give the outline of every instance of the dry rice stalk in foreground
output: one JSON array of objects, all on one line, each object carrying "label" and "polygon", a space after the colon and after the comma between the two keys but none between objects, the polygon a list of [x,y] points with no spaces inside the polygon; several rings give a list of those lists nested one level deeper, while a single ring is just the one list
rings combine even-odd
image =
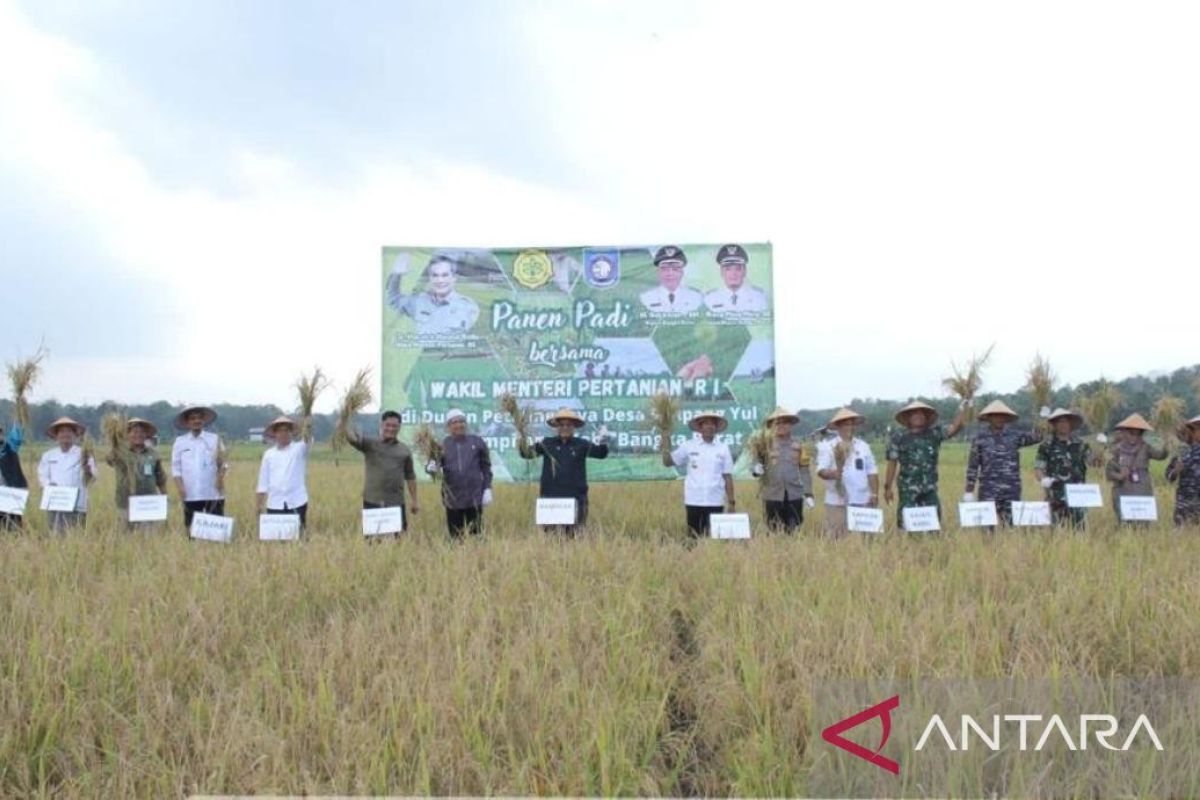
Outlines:
[{"label": "dry rice stalk in foreground", "polygon": [[[994,343],[981,355],[972,356],[968,363],[965,371],[960,371],[957,365],[952,362],[953,375],[942,380],[944,387],[962,400],[969,400],[974,398],[982,386],[982,371],[988,362],[994,348]],[[968,409],[967,419],[973,418],[974,409]]]},{"label": "dry rice stalk in foreground", "polygon": [[1051,408],[1054,395],[1054,390],[1057,377],[1054,373],[1048,360],[1042,357],[1039,352],[1027,370],[1026,375],[1027,379],[1026,388],[1030,392],[1034,418],[1042,428],[1047,424],[1041,417],[1042,410]]},{"label": "dry rice stalk in foreground", "polygon": [[311,443],[313,439],[313,431],[312,416],[315,403],[319,396],[329,385],[329,380],[319,367],[315,367],[312,376],[301,375],[295,385],[299,398],[299,432],[301,440],[307,443]]},{"label": "dry rice stalk in foreground", "polygon": [[[839,437],[835,445],[833,450],[835,465],[840,474],[853,450],[853,442],[844,440]],[[844,482],[842,478],[838,477],[835,482],[835,487],[838,493],[842,498],[846,498]]]},{"label": "dry rice stalk in foreground", "polygon": [[1178,437],[1179,428],[1185,417],[1186,411],[1186,403],[1180,398],[1169,394],[1165,394],[1154,403],[1152,410],[1152,425],[1166,441],[1170,435]]},{"label": "dry rice stalk in foreground", "polygon": [[350,385],[343,394],[339,409],[332,442],[332,447],[335,452],[340,450],[346,441],[347,433],[360,412],[373,401],[373,397],[369,382],[370,368],[363,368],[358,371]]},{"label": "dry rice stalk in foreground", "polygon": [[41,374],[41,364],[48,354],[44,344],[40,344],[34,355],[30,358],[7,364],[7,370],[12,388],[14,403],[14,414],[16,421],[24,430],[28,430],[30,423],[28,396]]},{"label": "dry rice stalk in foreground", "polygon": [[530,410],[526,407],[521,407],[512,393],[504,393],[500,399],[500,408],[501,412],[509,415],[516,432],[518,447],[523,454],[529,449],[527,443],[530,418]]},{"label": "dry rice stalk in foreground", "polygon": [[1096,388],[1090,393],[1082,396],[1077,401],[1080,410],[1093,434],[1106,433],[1113,413],[1123,401],[1123,397],[1115,385],[1102,378]]},{"label": "dry rice stalk in foreground", "polygon": [[441,442],[428,423],[422,423],[416,430],[413,438],[413,442],[424,462],[435,461],[440,463],[444,454],[444,449]]},{"label": "dry rice stalk in foreground", "polygon": [[676,418],[680,409],[680,403],[665,392],[658,392],[651,398],[650,409],[650,416],[653,427],[658,433],[660,437],[660,450],[670,450]]},{"label": "dry rice stalk in foreground", "polygon": [[766,466],[769,462],[771,443],[771,437],[770,430],[765,426],[757,429],[753,432],[747,441],[747,446],[751,453],[754,462]]}]

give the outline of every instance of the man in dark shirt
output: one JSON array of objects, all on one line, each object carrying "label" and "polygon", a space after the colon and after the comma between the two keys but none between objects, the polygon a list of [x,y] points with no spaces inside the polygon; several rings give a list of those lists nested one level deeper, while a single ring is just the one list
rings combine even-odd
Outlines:
[{"label": "man in dark shirt", "polygon": [[447,415],[447,425],[450,435],[443,440],[441,458],[426,463],[426,471],[431,475],[442,473],[442,500],[445,507],[449,534],[454,539],[460,538],[466,533],[477,534],[481,531],[483,507],[492,503],[492,472],[488,446],[481,437],[467,432],[467,421],[465,412],[453,408]]},{"label": "man in dark shirt", "polygon": [[[354,428],[347,427],[343,432],[349,444],[364,454],[365,462],[363,509],[389,508],[397,506],[401,507],[404,529],[409,529],[409,513],[416,515],[419,511],[416,482],[411,450],[397,438],[401,427],[401,417],[396,411],[384,411],[381,419],[379,439],[367,438]],[[405,483],[411,496],[411,505],[405,506]]]},{"label": "man in dark shirt", "polygon": [[588,511],[588,491],[586,462],[588,458],[607,458],[606,431],[602,427],[594,441],[575,436],[577,430],[585,425],[585,420],[570,408],[562,408],[548,419],[548,424],[557,431],[557,436],[547,437],[531,445],[527,442],[521,442],[519,448],[521,456],[528,460],[542,455],[543,463],[539,496],[545,498],[574,498],[576,502],[575,525],[562,527],[562,532],[572,536],[586,523]]}]

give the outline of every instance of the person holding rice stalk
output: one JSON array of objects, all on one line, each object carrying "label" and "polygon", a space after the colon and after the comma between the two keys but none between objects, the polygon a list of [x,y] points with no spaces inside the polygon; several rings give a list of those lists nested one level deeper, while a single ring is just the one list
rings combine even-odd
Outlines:
[{"label": "person holding rice stalk", "polygon": [[848,534],[847,507],[867,507],[874,508],[878,506],[878,470],[871,448],[865,441],[855,435],[857,428],[866,421],[863,415],[843,407],[831,419],[826,427],[836,431],[836,438],[820,442],[817,455],[818,476],[825,480],[825,531],[828,536],[836,540]]},{"label": "person holding rice stalk", "polygon": [[257,509],[259,514],[293,514],[299,517],[301,530],[306,527],[307,507],[309,498],[306,487],[306,477],[307,445],[302,441],[292,440],[298,431],[296,423],[287,416],[279,416],[268,425],[265,432],[273,436],[275,441],[274,445],[266,450],[262,457],[257,485]]},{"label": "person holding rice stalk", "polygon": [[1144,434],[1154,430],[1139,413],[1133,413],[1116,426],[1117,441],[1111,450],[1105,472],[1107,478],[1112,484],[1112,502],[1114,510],[1120,520],[1120,498],[1124,496],[1153,496],[1154,492],[1150,475],[1149,460],[1165,460],[1168,454],[1165,447],[1152,445],[1145,441]]},{"label": "person holding rice stalk", "polygon": [[447,413],[446,422],[449,434],[443,441],[438,458],[429,460],[426,466],[427,474],[442,476],[442,498],[446,513],[448,533],[452,539],[462,538],[466,533],[477,534],[481,533],[483,508],[492,502],[492,473],[489,448],[481,437],[468,433],[466,413],[459,409],[453,409]]},{"label": "person holding rice stalk", "polygon": [[78,491],[74,510],[66,512],[56,511],[48,512],[49,526],[52,532],[62,532],[75,527],[85,527],[88,503],[88,486],[95,479],[96,469],[94,458],[84,456],[84,451],[77,442],[86,432],[85,426],[68,417],[60,417],[47,428],[47,436],[55,440],[56,446],[49,449],[41,457],[38,468],[39,483],[43,489],[53,486],[76,487]]},{"label": "person holding rice stalk", "polygon": [[1042,437],[1039,433],[1019,430],[1012,425],[1020,416],[1000,400],[994,400],[977,415],[987,428],[977,433],[970,447],[963,501],[971,502],[978,500],[995,502],[998,518],[1004,526],[1012,526],[1012,503],[1021,500],[1020,449],[1040,443]]},{"label": "person holding rice stalk", "polygon": [[542,455],[543,459],[539,496],[545,498],[574,498],[576,502],[575,525],[561,527],[561,532],[573,536],[586,524],[588,516],[588,488],[586,462],[588,458],[604,459],[608,457],[607,430],[602,426],[593,442],[575,435],[587,422],[572,409],[564,407],[547,419],[547,424],[558,433],[532,444],[523,439],[519,442],[519,454],[528,461]]},{"label": "person holding rice stalk", "polygon": [[1184,448],[1182,452],[1171,460],[1166,471],[1168,481],[1178,483],[1173,517],[1175,526],[1200,524],[1200,415],[1183,424],[1181,432]]},{"label": "person holding rice stalk", "polygon": [[[20,424],[15,422],[7,432],[2,424],[0,424],[0,487],[7,487],[17,489],[27,489],[28,485],[19,457],[19,452],[23,442],[23,430]],[[19,530],[23,527],[23,517],[18,514],[0,513],[0,531]]]},{"label": "person holding rice stalk", "polygon": [[223,516],[225,512],[224,485],[225,475],[228,468],[224,455],[224,447],[218,435],[206,429],[215,422],[218,413],[206,406],[190,406],[175,417],[175,428],[182,433],[176,437],[171,453],[171,472],[183,509],[185,531],[190,529],[195,513]]},{"label": "person holding rice stalk", "polygon": [[885,501],[890,504],[894,499],[893,484],[898,482],[899,502],[897,509],[898,524],[903,528],[903,511],[907,508],[932,506],[937,508],[940,521],[941,509],[938,493],[938,464],[940,447],[945,440],[954,437],[962,429],[967,411],[973,402],[969,397],[960,402],[957,414],[948,428],[937,424],[938,412],[932,406],[920,401],[914,401],[898,411],[894,418],[902,428],[891,435],[886,454],[888,463],[885,478]]},{"label": "person holding rice stalk", "polygon": [[667,467],[685,467],[684,498],[687,529],[690,536],[696,538],[709,536],[711,528],[711,516],[728,510],[731,514],[736,505],[732,475],[734,461],[727,443],[716,441],[716,435],[727,428],[728,422],[716,411],[705,411],[697,414],[688,421],[688,427],[699,436],[685,441],[672,451],[668,451],[669,441],[665,439],[662,448],[662,464]]},{"label": "person holding rice stalk", "polygon": [[[402,421],[399,413],[389,409],[381,415],[378,439],[367,437],[348,424],[342,429],[342,422],[339,418],[339,431],[350,445],[364,455],[364,480],[362,508],[368,510],[400,506],[405,529],[409,527],[409,513],[415,516],[420,512],[412,453],[409,447],[398,439]],[[405,498],[405,484],[411,499],[411,504],[406,507]]]},{"label": "person holding rice stalk", "polygon": [[765,423],[770,433],[765,442],[763,461],[757,461],[751,468],[752,474],[761,479],[761,492],[764,502],[765,517],[768,527],[781,529],[790,534],[803,524],[804,506],[814,507],[809,459],[803,444],[792,437],[793,426],[800,421],[800,417],[782,408],[777,408],[766,418]]},{"label": "person holding rice stalk", "polygon": [[1083,423],[1083,417],[1078,413],[1058,407],[1046,418],[1052,433],[1039,444],[1034,463],[1034,476],[1044,490],[1051,509],[1054,524],[1083,527],[1085,519],[1085,509],[1069,507],[1066,497],[1066,485],[1086,483],[1088,464],[1091,457],[1089,445],[1074,434]]},{"label": "person holding rice stalk", "polygon": [[157,452],[146,444],[146,440],[157,435],[157,427],[145,419],[131,418],[125,425],[126,446],[119,449],[113,448],[106,457],[106,462],[115,469],[115,502],[118,516],[129,532],[136,528],[148,532],[155,532],[163,526],[160,522],[142,522],[134,523],[129,521],[129,499],[131,495],[165,494],[167,489],[167,476],[160,457]]}]

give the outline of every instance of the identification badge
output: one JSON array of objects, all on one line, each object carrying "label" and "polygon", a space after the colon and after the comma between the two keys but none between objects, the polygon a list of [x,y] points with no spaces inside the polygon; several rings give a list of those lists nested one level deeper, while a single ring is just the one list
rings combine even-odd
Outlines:
[{"label": "identification badge", "polygon": [[1133,471],[1131,475],[1131,481],[1134,483],[1140,483],[1140,475],[1139,471]]},{"label": "identification badge", "polygon": [[864,468],[864,460],[860,457],[861,458],[856,458],[854,462],[854,466],[857,471],[862,471]]},{"label": "identification badge", "polygon": [[152,463],[148,462],[143,465],[143,474],[146,476],[153,476],[153,467]]}]

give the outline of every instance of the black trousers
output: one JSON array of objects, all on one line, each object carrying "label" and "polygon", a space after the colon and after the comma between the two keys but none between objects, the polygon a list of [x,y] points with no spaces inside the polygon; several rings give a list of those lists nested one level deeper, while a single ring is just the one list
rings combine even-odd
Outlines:
[{"label": "black trousers", "polygon": [[685,505],[688,531],[689,535],[694,538],[709,537],[711,529],[711,514],[719,514],[724,512],[724,506],[701,506]]},{"label": "black trousers", "polygon": [[446,508],[446,519],[449,536],[453,539],[462,538],[466,534],[477,535],[481,533],[483,509],[479,506],[460,509]]},{"label": "black trousers", "polygon": [[576,523],[572,525],[550,526],[546,527],[548,531],[564,535],[570,537],[574,537],[580,532],[587,521],[588,515],[588,497],[576,497]]},{"label": "black trousers", "polygon": [[185,528],[190,529],[195,513],[201,513],[213,515],[224,516],[225,499],[213,500],[184,501],[183,506]]},{"label": "black trousers", "polygon": [[765,501],[765,514],[768,527],[773,528],[781,528],[788,533],[792,533],[803,524],[803,501],[799,499],[785,499],[781,501]]},{"label": "black trousers", "polygon": [[302,531],[306,528],[306,521],[307,503],[295,508],[274,509],[268,508],[266,511],[267,514],[273,514],[278,515],[291,514],[298,515],[300,520],[300,527]]},{"label": "black trousers", "polygon": [[0,531],[20,531],[23,527],[23,519],[22,515],[4,513],[0,513]]}]

